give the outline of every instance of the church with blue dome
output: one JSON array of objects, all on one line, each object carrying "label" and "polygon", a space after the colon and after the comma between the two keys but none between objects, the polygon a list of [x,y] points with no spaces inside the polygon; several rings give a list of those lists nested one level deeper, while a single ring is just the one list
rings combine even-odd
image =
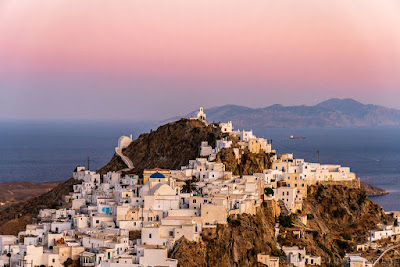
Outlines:
[{"label": "church with blue dome", "polygon": [[157,171],[158,172],[156,172],[152,174],[151,174],[150,178],[165,178],[165,176],[161,173]]},{"label": "church with blue dome", "polygon": [[151,169],[145,169],[143,172],[143,183],[146,183],[147,180],[151,178],[152,179],[163,179],[168,178],[172,175],[171,174],[170,170],[158,168],[155,168]]}]

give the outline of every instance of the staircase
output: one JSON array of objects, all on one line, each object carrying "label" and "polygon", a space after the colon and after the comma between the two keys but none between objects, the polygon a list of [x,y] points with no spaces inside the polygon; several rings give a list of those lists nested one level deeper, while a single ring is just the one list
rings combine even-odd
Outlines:
[{"label": "staircase", "polygon": [[[123,155],[122,150],[121,148],[116,147],[115,150],[116,154],[120,157],[127,166],[128,167],[127,169],[129,170],[134,168],[134,166],[132,162],[127,156]],[[126,170],[125,168],[124,170]]]},{"label": "staircase", "polygon": [[379,255],[375,258],[374,258],[372,262],[373,263],[373,267],[374,266],[379,263],[380,259],[388,252],[399,247],[400,247],[400,244],[399,244],[392,246],[386,249]]},{"label": "staircase", "polygon": [[284,216],[288,216],[290,213],[285,204],[282,200],[278,200],[279,205],[281,210],[281,214]]}]

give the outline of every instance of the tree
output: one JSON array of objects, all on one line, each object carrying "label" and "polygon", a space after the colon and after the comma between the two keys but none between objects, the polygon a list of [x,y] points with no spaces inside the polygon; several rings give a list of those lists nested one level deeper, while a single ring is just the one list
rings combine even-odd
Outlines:
[{"label": "tree", "polygon": [[70,258],[69,258],[62,264],[66,267],[72,265],[74,263],[72,259]]},{"label": "tree", "polygon": [[273,189],[268,187],[269,188],[264,188],[264,194],[268,196],[268,195],[272,195],[273,197],[274,193]]},{"label": "tree", "polygon": [[194,177],[190,178],[192,179],[185,180],[185,184],[182,186],[181,193],[192,193],[196,195],[201,193],[201,191],[197,186],[196,181],[197,183],[197,179]]}]

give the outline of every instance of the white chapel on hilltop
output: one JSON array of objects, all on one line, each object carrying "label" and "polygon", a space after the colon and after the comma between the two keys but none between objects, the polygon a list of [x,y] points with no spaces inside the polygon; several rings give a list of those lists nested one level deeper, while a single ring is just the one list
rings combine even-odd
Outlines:
[{"label": "white chapel on hilltop", "polygon": [[207,123],[206,115],[204,111],[203,107],[200,107],[199,111],[196,113],[194,118],[192,119],[197,119],[202,121],[206,123]]}]

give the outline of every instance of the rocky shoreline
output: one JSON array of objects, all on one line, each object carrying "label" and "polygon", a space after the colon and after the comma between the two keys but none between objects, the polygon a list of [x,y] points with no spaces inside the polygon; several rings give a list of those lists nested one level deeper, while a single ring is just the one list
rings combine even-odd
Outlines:
[{"label": "rocky shoreline", "polygon": [[389,194],[389,192],[383,189],[366,183],[361,181],[361,185],[362,187],[365,191],[367,195],[367,196],[371,197],[372,196],[379,196]]}]

